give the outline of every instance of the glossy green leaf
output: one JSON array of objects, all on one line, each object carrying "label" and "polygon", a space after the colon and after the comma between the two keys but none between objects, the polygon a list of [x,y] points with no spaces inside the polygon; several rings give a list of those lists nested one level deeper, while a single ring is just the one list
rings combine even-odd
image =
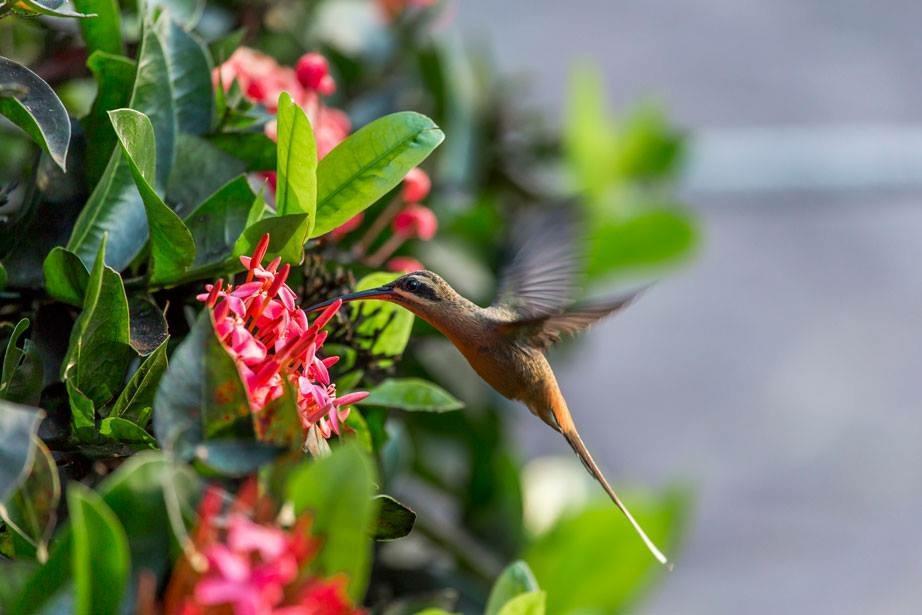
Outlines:
[{"label": "glossy green leaf", "polygon": [[31,323],[28,319],[21,319],[13,329],[7,343],[3,360],[3,367],[0,376],[0,399],[15,403],[34,405],[38,403],[43,383],[43,364],[35,346],[30,339],[24,339],[20,348],[19,339]]},{"label": "glossy green leaf", "polygon": [[163,341],[151,354],[147,356],[134,373],[116,400],[109,413],[110,417],[122,417],[137,423],[147,410],[153,407],[154,397],[160,381],[167,368],[168,363],[166,354],[167,342]]},{"label": "glossy green leaf", "polygon": [[689,214],[675,208],[649,208],[624,218],[600,219],[593,221],[588,233],[586,268],[589,277],[602,277],[608,275],[629,273],[638,269],[666,265],[680,260],[689,254],[696,244],[698,234],[694,221]]},{"label": "glossy green leaf", "polygon": [[142,113],[129,109],[119,109],[108,113],[143,201],[147,218],[150,240],[150,284],[161,285],[179,280],[195,260],[195,246],[191,233],[177,214],[164,203],[152,185],[156,174],[156,148],[154,130],[149,118]]},{"label": "glossy green leaf", "polygon": [[57,517],[57,509],[60,496],[60,482],[56,463],[46,445],[37,436],[33,436],[35,451],[28,475],[5,505],[0,504],[0,516],[12,530],[20,534],[34,547],[37,559],[43,563],[47,558],[47,545]]},{"label": "glossy green leaf", "polygon": [[65,2],[58,2],[46,0],[17,0],[16,10],[20,12],[44,15],[52,17],[75,18],[82,19],[91,18],[95,18],[96,14],[87,14],[75,11]]},{"label": "glossy green leaf", "polygon": [[277,145],[262,132],[231,132],[211,135],[207,137],[208,141],[217,148],[243,162],[247,171],[270,171],[275,169],[277,165]]},{"label": "glossy green leaf", "polygon": [[174,352],[167,370],[160,382],[154,401],[154,431],[163,448],[176,451],[180,456],[191,458],[196,445],[206,438],[236,435],[240,420],[251,416],[247,395],[234,362],[215,335],[209,311],[203,309],[189,334]]},{"label": "glossy green leaf", "polygon": [[[547,593],[547,611],[551,613],[568,613],[580,611],[621,612],[630,601],[635,600],[654,574],[662,574],[663,568],[648,552],[631,527],[607,500],[562,519],[547,532],[539,536],[527,547],[524,556],[541,586]],[[658,544],[674,544],[687,510],[687,498],[683,492],[673,490],[664,493],[654,500],[638,501],[626,497],[627,504],[641,524]]]},{"label": "glossy green leaf", "polygon": [[400,112],[380,118],[361,128],[338,145],[319,162],[317,173],[317,217],[312,236],[322,235],[334,229],[371,205],[400,183],[408,172],[423,161],[444,140],[444,134],[428,117],[412,112]]},{"label": "glossy green leaf", "polygon": [[312,515],[312,531],[323,539],[324,547],[313,564],[325,576],[343,572],[348,580],[348,593],[356,601],[364,595],[370,569],[372,549],[371,537],[376,516],[376,502],[372,498],[376,479],[373,464],[366,454],[353,442],[336,448],[330,456],[300,465],[290,476],[287,486],[287,495],[298,515],[309,511]]},{"label": "glossy green leaf", "polygon": [[149,13],[153,13],[159,10],[166,9],[171,17],[186,30],[192,30],[198,23],[202,16],[205,6],[205,0],[149,0],[146,4]]},{"label": "glossy green leaf", "polygon": [[417,516],[415,512],[402,503],[390,496],[381,494],[374,498],[378,504],[378,516],[373,538],[380,541],[403,538],[411,532]]},{"label": "glossy green leaf", "polygon": [[498,615],[506,604],[520,595],[538,591],[539,589],[537,582],[531,570],[524,561],[516,561],[505,568],[495,582],[489,596],[484,615]]},{"label": "glossy green leaf", "polygon": [[265,218],[246,228],[235,244],[234,251],[235,256],[251,254],[261,238],[266,233],[270,234],[271,239],[266,258],[268,260],[280,256],[283,262],[295,265],[300,263],[303,259],[303,243],[304,237],[303,230],[309,222],[309,214],[290,214]]},{"label": "glossy green leaf", "polygon": [[44,415],[43,411],[0,400],[0,503],[6,502],[7,498],[13,493],[27,476],[35,453],[34,437],[38,430],[38,426]]},{"label": "glossy green leaf", "polygon": [[129,420],[123,418],[111,416],[103,419],[100,423],[99,432],[103,437],[116,441],[130,444],[139,449],[157,449],[158,447],[156,440],[140,426]]},{"label": "glossy green leaf", "polygon": [[462,409],[464,404],[440,387],[428,381],[418,378],[401,378],[399,379],[387,379],[372,389],[369,396],[357,403],[364,405],[372,405],[398,409],[415,412],[444,412]]},{"label": "glossy green leaf", "polygon": [[117,0],[72,0],[75,7],[79,12],[96,14],[94,18],[80,21],[80,28],[89,56],[98,50],[111,54],[124,54],[124,47],[121,32],[121,16]]},{"label": "glossy green leaf", "polygon": [[276,205],[277,212],[281,215],[301,213],[309,216],[304,239],[306,240],[315,221],[317,201],[317,148],[312,127],[305,111],[298,105],[294,103],[286,91],[279,96],[277,118],[277,172]]},{"label": "glossy green leaf", "polygon": [[135,81],[135,63],[127,57],[99,50],[92,53],[87,60],[87,65],[93,75],[97,85],[97,93],[87,117],[82,118],[81,123],[86,134],[86,174],[89,185],[96,186],[106,169],[111,157],[118,147],[115,133],[108,115],[109,111],[127,106],[130,101],[132,85]]},{"label": "glossy green leaf", "polygon": [[[359,319],[356,330],[359,335],[357,343],[370,350],[375,355],[386,357],[395,357],[401,355],[408,343],[414,320],[413,314],[407,310],[394,304],[370,300],[353,302],[352,313],[353,319]],[[356,291],[369,289],[386,284],[397,278],[401,274],[385,272],[375,272],[363,277],[356,285]]]},{"label": "glossy green leaf", "polygon": [[22,129],[49,154],[52,159],[62,170],[66,170],[66,162],[71,133],[71,126],[67,111],[54,91],[44,80],[24,66],[7,58],[0,57],[0,113]]},{"label": "glossy green leaf", "polygon": [[[213,105],[210,71],[206,54],[200,43],[164,13],[153,23],[146,23],[139,53],[138,69],[129,105],[133,109],[147,115],[153,126],[156,145],[156,174],[153,188],[160,192],[166,186],[173,167],[178,134],[202,134],[209,130]],[[121,149],[113,152],[108,164],[75,225],[67,247],[78,255],[88,266],[92,264],[104,233],[108,232],[111,239],[106,261],[118,270],[126,267],[144,246],[148,238],[145,210],[130,167]]]},{"label": "glossy green leaf", "polygon": [[104,239],[89,279],[83,309],[72,330],[67,354],[62,365],[62,378],[88,398],[98,407],[112,399],[121,388],[130,361],[136,356],[131,344],[128,301],[121,278],[118,273],[103,264],[106,246]]},{"label": "glossy green leaf", "polygon": [[86,289],[89,282],[89,273],[81,260],[73,253],[61,247],[54,247],[43,262],[43,270],[46,290],[51,297],[57,300],[79,307],[83,305]]},{"label": "glossy green leaf", "polygon": [[191,270],[186,277],[206,277],[210,274],[220,274],[227,270],[239,267],[239,262],[234,257],[234,246],[246,226],[247,219],[256,197],[253,193],[246,178],[242,175],[224,185],[207,199],[186,218],[186,224],[192,235],[196,248],[195,258]]},{"label": "glossy green leaf", "polygon": [[69,484],[67,497],[72,533],[71,573],[74,581],[75,597],[74,612],[78,615],[104,615],[118,613],[127,588],[130,564],[127,535],[119,520],[98,494],[79,483]]},{"label": "glossy green leaf", "polygon": [[180,134],[177,142],[175,160],[166,190],[165,199],[177,213],[184,218],[188,216],[204,201],[229,182],[245,173],[247,169],[245,163],[215,146],[207,139],[196,135]]},{"label": "glossy green leaf", "polygon": [[505,604],[500,610],[498,615],[545,615],[546,609],[546,593],[542,591],[535,591],[517,596]]}]

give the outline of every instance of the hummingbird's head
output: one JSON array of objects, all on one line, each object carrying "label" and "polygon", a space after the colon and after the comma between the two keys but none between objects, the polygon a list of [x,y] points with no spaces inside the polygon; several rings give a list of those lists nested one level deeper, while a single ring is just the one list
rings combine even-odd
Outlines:
[{"label": "hummingbird's head", "polygon": [[[344,295],[340,298],[344,303],[357,300],[382,300],[398,304],[425,318],[435,310],[446,309],[464,300],[446,281],[436,274],[426,269],[406,274],[385,285]],[[304,311],[311,312],[319,310],[331,304],[336,299],[332,299],[309,307]]]}]

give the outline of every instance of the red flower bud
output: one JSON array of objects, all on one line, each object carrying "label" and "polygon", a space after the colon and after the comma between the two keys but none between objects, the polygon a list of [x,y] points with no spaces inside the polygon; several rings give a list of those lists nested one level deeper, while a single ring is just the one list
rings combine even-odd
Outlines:
[{"label": "red flower bud", "polygon": [[431,186],[431,181],[426,172],[416,166],[408,172],[403,181],[403,198],[410,203],[416,203],[426,198],[430,192]]},{"label": "red flower bud", "polygon": [[[310,90],[320,90],[320,87],[325,77],[329,77],[329,66],[327,61],[320,53],[312,52],[303,55],[298,61],[295,69],[297,78],[303,87]],[[333,86],[335,90],[335,84]]]},{"label": "red flower bud", "polygon": [[425,269],[421,262],[411,257],[398,256],[391,259],[386,263],[386,266],[389,271],[400,273],[407,273],[415,271],[419,271]]},{"label": "red flower bud", "polygon": [[428,208],[417,203],[410,203],[394,219],[392,226],[395,233],[406,238],[416,237],[425,241],[432,239],[438,229],[438,221],[434,213]]}]

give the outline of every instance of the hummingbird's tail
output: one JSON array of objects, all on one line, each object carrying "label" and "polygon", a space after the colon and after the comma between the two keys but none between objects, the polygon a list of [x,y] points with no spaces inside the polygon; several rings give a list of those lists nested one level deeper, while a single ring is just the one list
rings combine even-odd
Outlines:
[{"label": "hummingbird's tail", "polygon": [[625,516],[650,552],[661,564],[665,565],[667,569],[672,570],[672,565],[660,550],[647,535],[643,529],[630,512],[610,485],[593,459],[578,433],[571,419],[567,425],[560,425],[560,431],[589,472],[602,486],[616,506]]}]

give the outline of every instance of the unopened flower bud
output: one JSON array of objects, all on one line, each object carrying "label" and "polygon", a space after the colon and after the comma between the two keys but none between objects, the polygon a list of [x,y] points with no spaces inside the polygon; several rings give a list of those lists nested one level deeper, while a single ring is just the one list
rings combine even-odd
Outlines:
[{"label": "unopened flower bud", "polygon": [[[307,89],[319,91],[324,78],[329,77],[329,66],[325,57],[320,54],[315,52],[310,52],[303,55],[298,61],[295,69],[297,78],[301,85]],[[335,84],[333,86],[335,90]]]},{"label": "unopened flower bud", "polygon": [[438,227],[438,221],[434,213],[428,208],[417,203],[410,203],[394,219],[392,226],[395,233],[405,238],[418,238],[428,242],[435,234]]},{"label": "unopened flower bud", "polygon": [[431,181],[427,173],[418,167],[415,167],[408,172],[403,181],[403,198],[409,203],[416,203],[426,198],[430,192],[431,186]]}]

